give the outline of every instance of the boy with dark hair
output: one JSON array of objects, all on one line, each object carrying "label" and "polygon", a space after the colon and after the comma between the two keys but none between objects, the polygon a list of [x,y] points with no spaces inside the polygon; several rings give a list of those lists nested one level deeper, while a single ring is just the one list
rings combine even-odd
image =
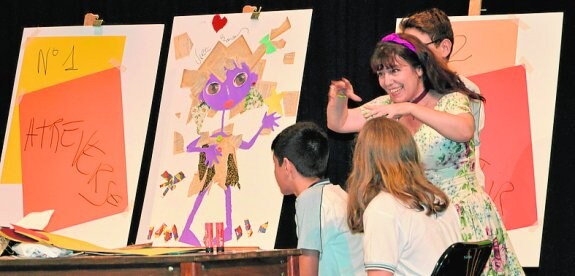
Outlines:
[{"label": "boy with dark hair", "polygon": [[298,246],[303,252],[299,259],[300,275],[364,275],[362,238],[362,234],[352,234],[346,222],[347,216],[347,194],[340,186],[331,184],[325,176],[329,154],[327,134],[313,122],[299,122],[285,129],[273,140],[272,145],[275,178],[281,191],[285,195],[293,194],[297,197],[295,205],[296,211],[295,217],[297,226]]}]

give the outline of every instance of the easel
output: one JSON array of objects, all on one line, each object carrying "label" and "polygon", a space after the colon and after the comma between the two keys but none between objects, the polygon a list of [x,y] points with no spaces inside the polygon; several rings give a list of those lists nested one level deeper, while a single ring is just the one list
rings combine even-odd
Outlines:
[{"label": "easel", "polygon": [[469,6],[468,15],[472,16],[475,15],[480,15],[481,13],[481,7],[482,1],[480,0],[470,0],[469,2]]},{"label": "easel", "polygon": [[261,5],[259,8],[255,6],[245,5],[242,10],[243,13],[252,13],[251,18],[256,20],[258,19],[261,12]]},{"label": "easel", "polygon": [[84,17],[84,21],[83,25],[86,26],[93,26],[97,27],[102,25],[103,21],[103,19],[100,19],[98,14],[88,13],[86,13]]}]

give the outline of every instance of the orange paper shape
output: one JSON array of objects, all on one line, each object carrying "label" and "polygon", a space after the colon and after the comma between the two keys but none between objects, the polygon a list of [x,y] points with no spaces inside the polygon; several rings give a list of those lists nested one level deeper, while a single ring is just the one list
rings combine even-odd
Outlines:
[{"label": "orange paper shape", "polygon": [[526,76],[524,66],[515,66],[495,71],[469,77],[474,82],[478,85],[487,100],[485,107],[485,126],[481,134],[481,159],[480,163],[485,175],[485,188],[495,203],[508,230],[530,226],[536,223],[537,217],[534,170]]},{"label": "orange paper shape", "polygon": [[35,231],[32,229],[30,229],[16,225],[12,224],[12,228],[13,227],[15,232],[21,235],[23,235],[27,237],[32,238],[38,241],[43,241],[48,242],[49,238],[45,235],[44,235],[40,232]]},{"label": "orange paper shape", "polygon": [[10,240],[23,243],[35,243],[38,241],[35,239],[33,239],[25,235],[21,234],[17,232],[13,229],[6,227],[1,227],[0,225],[0,237],[3,237]]},{"label": "orange paper shape", "polygon": [[175,51],[175,55],[176,59],[181,59],[190,55],[191,50],[193,46],[193,43],[186,32],[181,34],[174,37],[174,43],[173,43]]},{"label": "orange paper shape", "polygon": [[518,19],[504,19],[500,20],[460,21],[452,22],[454,33],[454,41],[453,50],[448,65],[460,74],[466,76],[478,74],[515,66],[517,44],[518,26]]},{"label": "orange paper shape", "polygon": [[24,216],[29,213],[53,209],[54,213],[45,230],[51,231],[98,219],[124,211],[127,206],[127,185],[120,71],[116,67],[104,71],[52,86],[23,95],[20,105],[20,130],[22,165]]}]

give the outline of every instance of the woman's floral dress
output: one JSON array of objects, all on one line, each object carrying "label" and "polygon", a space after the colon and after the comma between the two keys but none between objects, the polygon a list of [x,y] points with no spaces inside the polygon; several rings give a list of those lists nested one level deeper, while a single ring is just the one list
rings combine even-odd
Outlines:
[{"label": "woman's floral dress", "polygon": [[[444,137],[432,128],[422,123],[418,131],[413,135],[419,149],[427,178],[447,194],[456,208],[460,217],[460,223],[463,241],[476,241],[488,239],[494,242],[494,248],[483,275],[525,275],[515,254],[509,238],[495,205],[487,193],[479,186],[474,169],[475,165],[474,138],[467,142],[455,142]],[[455,92],[441,97],[437,103],[435,110],[456,114],[467,112],[471,114],[469,97],[461,93]],[[385,95],[377,98],[365,105],[392,104],[389,96]],[[365,115],[366,110],[361,108]]]}]

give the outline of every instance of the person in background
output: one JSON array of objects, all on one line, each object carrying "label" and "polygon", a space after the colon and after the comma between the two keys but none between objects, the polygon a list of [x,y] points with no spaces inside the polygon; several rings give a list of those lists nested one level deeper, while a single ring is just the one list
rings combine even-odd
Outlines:
[{"label": "person in background", "polygon": [[348,223],[351,231],[364,234],[364,262],[368,275],[430,275],[440,257],[447,247],[461,239],[457,213],[444,192],[426,179],[415,142],[409,131],[397,121],[383,117],[378,117],[365,123],[357,138],[354,151],[352,169],[347,181],[349,197],[348,206]]},{"label": "person in background", "polygon": [[474,134],[475,130],[475,122],[471,108],[471,100],[485,100],[482,96],[468,89],[458,76],[441,61],[416,37],[403,33],[398,34],[394,33],[386,36],[377,44],[371,59],[372,70],[377,73],[379,84],[387,93],[357,108],[348,109],[348,99],[360,101],[360,97],[356,95],[350,82],[346,79],[336,80],[330,85],[327,109],[327,124],[330,129],[337,132],[358,132],[368,120],[382,116],[396,120],[407,128],[413,136],[419,150],[427,179],[447,194],[458,213],[462,240],[467,241],[493,240],[494,248],[485,273],[495,274],[516,275],[524,275],[500,216],[492,200],[479,184],[474,170],[475,160]]},{"label": "person in background", "polygon": [[[454,34],[451,22],[445,11],[435,8],[430,9],[421,11],[413,14],[401,20],[399,26],[400,32],[410,34],[416,37],[420,40],[434,53],[436,57],[448,63],[453,50],[454,40]],[[474,168],[481,188],[485,186],[485,179],[480,160],[480,133],[484,126],[485,118],[483,104],[481,101],[471,101],[471,107],[475,122],[475,131],[474,135],[475,145],[475,160],[476,162]],[[480,90],[477,85],[462,75],[458,75],[468,89],[479,94]]]},{"label": "person in background", "polygon": [[297,247],[303,250],[303,254],[299,258],[300,275],[364,275],[363,262],[362,234],[352,234],[346,223],[347,213],[347,193],[338,185],[334,185],[324,176],[326,172],[329,152],[327,134],[315,124],[310,122],[299,122],[288,127],[278,134],[272,142],[271,148],[273,153],[274,173],[278,185],[284,196],[293,194],[297,197],[295,202],[298,243]]}]

